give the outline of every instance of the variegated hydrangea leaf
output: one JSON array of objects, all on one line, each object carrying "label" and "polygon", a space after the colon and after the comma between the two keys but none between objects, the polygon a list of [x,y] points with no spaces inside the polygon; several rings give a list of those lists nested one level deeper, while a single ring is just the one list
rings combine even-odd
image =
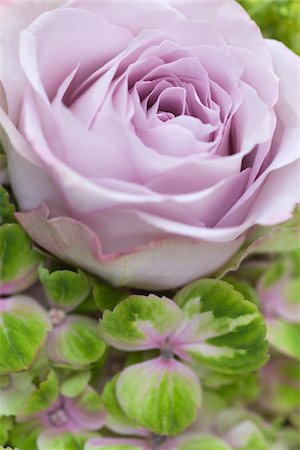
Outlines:
[{"label": "variegated hydrangea leaf", "polygon": [[13,426],[13,419],[12,417],[8,417],[0,416],[0,450],[1,450],[1,445],[5,445],[7,442],[9,435],[9,433]]},{"label": "variegated hydrangea leaf", "polygon": [[38,413],[45,410],[58,398],[59,392],[59,385],[58,378],[55,372],[50,369],[45,378],[40,381],[27,399],[27,400],[23,405],[21,411],[22,416],[27,416]]},{"label": "variegated hydrangea leaf", "polygon": [[0,376],[0,416],[4,416],[17,415],[23,407],[25,403],[35,388],[32,382],[33,375],[28,371],[18,373],[14,373]]},{"label": "variegated hydrangea leaf", "polygon": [[31,242],[29,238],[19,225],[14,223],[8,223],[10,224],[5,224],[0,227],[0,270],[1,274],[0,287],[0,295],[11,295],[23,291],[33,284],[37,278],[37,269],[42,260],[42,256],[31,248]]},{"label": "variegated hydrangea leaf", "polygon": [[160,357],[153,360],[130,366],[123,371],[117,381],[116,386],[116,392],[118,401],[125,414],[140,425],[159,435],[174,435],[179,433],[194,421],[201,403],[201,388],[198,379],[192,370],[183,364],[172,358],[168,359],[163,357]]},{"label": "variegated hydrangea leaf", "polygon": [[83,450],[85,443],[90,437],[90,435],[85,433],[65,431],[61,431],[52,429],[43,431],[39,436],[37,440],[37,450]]},{"label": "variegated hydrangea leaf", "polygon": [[62,382],[60,388],[61,394],[67,397],[73,398],[81,394],[86,387],[90,381],[92,375],[91,371],[79,371],[81,372],[76,372]]},{"label": "variegated hydrangea leaf", "polygon": [[257,295],[256,291],[252,286],[249,281],[242,279],[237,278],[233,276],[227,276],[222,280],[227,282],[233,286],[235,290],[241,293],[245,299],[252,302],[257,305],[259,305],[260,304],[258,295]]},{"label": "variegated hydrangea leaf", "polygon": [[271,264],[258,281],[257,289],[260,299],[262,310],[266,318],[277,318],[292,323],[300,323],[300,281],[299,276],[294,274],[291,260],[286,258],[282,258]]},{"label": "variegated hydrangea leaf", "polygon": [[84,450],[151,450],[146,445],[145,441],[138,439],[108,438],[92,438],[87,441],[84,447]]},{"label": "variegated hydrangea leaf", "polygon": [[178,437],[178,442],[174,448],[174,450],[189,450],[232,450],[225,442],[218,438],[211,435],[203,434],[186,434],[188,435],[182,437],[182,438]]},{"label": "variegated hydrangea leaf", "polygon": [[263,368],[259,373],[261,394],[259,400],[259,404],[263,411],[274,414],[280,414],[289,417],[294,413],[297,414],[300,407],[300,366],[298,361],[278,355],[274,355]]},{"label": "variegated hydrangea leaf", "polygon": [[224,439],[229,444],[231,448],[238,450],[271,450],[272,448],[271,442],[267,439],[262,430],[254,421],[245,419],[235,425],[225,434]]},{"label": "variegated hydrangea leaf", "polygon": [[19,295],[5,299],[0,299],[0,375],[26,370],[32,365],[40,350],[51,328],[51,323],[45,310],[35,301],[29,296]]},{"label": "variegated hydrangea leaf", "polygon": [[171,300],[165,297],[160,298],[152,294],[148,296],[134,295],[127,298],[117,305],[113,311],[106,310],[100,322],[100,331],[102,336],[105,341],[114,347],[122,350],[129,351],[161,348],[170,334],[175,330],[182,318],[182,313],[179,307]]},{"label": "variegated hydrangea leaf", "polygon": [[128,297],[128,293],[125,290],[116,288],[94,279],[92,279],[93,291],[93,297],[96,304],[100,311],[112,310],[123,300]]},{"label": "variegated hydrangea leaf", "polygon": [[70,311],[83,302],[87,298],[91,291],[90,283],[87,275],[83,271],[79,270],[76,272],[69,270],[57,270],[51,273],[45,268],[41,267],[38,272],[39,277],[50,302],[55,307]]},{"label": "variegated hydrangea leaf", "polygon": [[275,319],[266,319],[267,331],[267,337],[269,341],[271,346],[281,353],[297,360],[300,360],[300,323],[292,323],[282,320],[273,318]]},{"label": "variegated hydrangea leaf", "polygon": [[104,426],[106,419],[106,413],[101,396],[91,386],[87,386],[81,394],[75,398],[64,398],[64,403],[67,414],[70,420],[77,425],[78,429],[89,431],[95,431],[100,429]]},{"label": "variegated hydrangea leaf", "polygon": [[[0,187],[0,226],[4,223],[15,223],[16,221],[15,217],[14,216],[15,211],[15,207],[10,201],[9,194],[6,190],[1,184]],[[1,160],[2,153],[1,150],[1,143],[0,145],[0,162]],[[1,161],[0,163],[0,172],[1,170]]]},{"label": "variegated hydrangea leaf", "polygon": [[[25,442],[24,450],[31,450],[35,448],[39,450],[52,450],[61,448],[65,450],[69,445],[71,449],[83,448],[84,441],[93,436],[97,436],[97,431],[105,424],[106,415],[100,395],[92,388],[92,387],[87,386],[81,394],[75,398],[59,397],[50,405],[45,409],[38,413],[26,417],[22,415],[17,416],[17,422],[23,422],[16,425],[16,430],[13,430],[13,436],[12,440],[15,445],[19,445],[23,438]],[[66,447],[58,447],[61,445],[66,445]],[[84,440],[80,439],[84,437]]]},{"label": "variegated hydrangea leaf", "polygon": [[93,438],[87,441],[84,450],[152,450],[156,449],[167,450],[232,450],[224,441],[210,435],[206,435],[189,433],[177,438],[169,438],[165,436],[153,435],[154,436],[149,435],[148,438],[143,441],[138,439],[108,438]]},{"label": "variegated hydrangea leaf", "polygon": [[53,332],[51,333],[47,342],[47,355],[52,361],[58,365],[67,366],[71,366],[75,368],[80,368],[85,367],[99,360],[104,354],[106,347],[99,334],[97,321],[91,318],[78,315],[70,315],[54,328]]},{"label": "variegated hydrangea leaf", "polygon": [[118,401],[116,393],[116,384],[120,374],[116,374],[110,381],[108,381],[105,385],[102,395],[102,399],[105,406],[107,412],[106,427],[118,434],[122,435],[139,435],[143,436],[147,434],[147,431],[143,428],[139,426],[137,422],[133,420],[126,416],[124,412],[121,408]]},{"label": "variegated hydrangea leaf", "polygon": [[9,438],[10,444],[12,447],[16,447],[22,450],[30,450],[37,449],[36,445],[36,441],[38,437],[43,430],[43,426],[38,419],[33,419],[29,421],[22,423],[15,423],[10,433]]},{"label": "variegated hydrangea leaf", "polygon": [[225,373],[241,373],[255,370],[263,365],[266,361],[267,342],[265,340],[265,326],[263,318],[254,303],[245,300],[241,293],[235,290],[229,283],[213,279],[208,279],[195,282],[182,289],[176,296],[175,300],[183,308],[185,319],[177,329],[170,340],[170,345],[175,353],[182,359],[193,362],[199,362],[214,370]]}]

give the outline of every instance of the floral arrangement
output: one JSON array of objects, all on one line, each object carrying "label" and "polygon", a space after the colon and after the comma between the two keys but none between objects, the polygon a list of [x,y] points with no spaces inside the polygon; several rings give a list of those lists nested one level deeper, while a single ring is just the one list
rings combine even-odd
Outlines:
[{"label": "floral arrangement", "polygon": [[0,132],[0,174],[1,178],[0,205],[0,449],[33,450],[300,450],[300,237],[299,202],[300,156],[299,113],[300,43],[299,0],[224,0],[174,1],[4,0],[0,2]]}]

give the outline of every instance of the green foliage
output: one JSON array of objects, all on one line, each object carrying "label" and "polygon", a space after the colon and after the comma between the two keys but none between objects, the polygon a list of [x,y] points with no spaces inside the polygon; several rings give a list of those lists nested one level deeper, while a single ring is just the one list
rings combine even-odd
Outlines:
[{"label": "green foliage", "polygon": [[83,371],[76,373],[61,383],[61,394],[67,397],[73,398],[81,394],[86,387],[90,380],[92,375],[90,371]]},{"label": "green foliage", "polygon": [[267,320],[267,337],[270,343],[275,349],[284,354],[300,361],[300,323],[290,323],[283,320],[277,319]]},{"label": "green foliage", "polygon": [[249,301],[252,301],[254,304],[259,305],[259,300],[258,295],[257,295],[255,290],[248,281],[234,277],[235,276],[227,276],[222,280],[227,282],[233,286],[236,291],[240,292],[243,296],[243,297]]},{"label": "green foliage", "polygon": [[16,221],[15,217],[14,216],[15,211],[15,207],[10,201],[9,194],[2,185],[1,187],[0,185],[0,225],[4,223],[15,223]]},{"label": "green foliage", "polygon": [[182,345],[182,349],[196,362],[201,363],[214,370],[225,373],[241,373],[255,370],[263,365],[266,361],[267,344],[265,340],[266,331],[263,318],[254,304],[244,299],[241,293],[233,289],[233,286],[223,281],[215,280],[200,280],[185,287],[176,295],[175,300],[181,305],[186,316],[190,320],[198,321],[198,326],[194,325],[195,331],[195,338],[193,342]]},{"label": "green foliage", "polygon": [[49,299],[57,306],[61,308],[72,309],[86,299],[91,290],[89,280],[86,274],[80,270],[76,272],[69,270],[58,270],[51,273],[45,268],[41,267],[38,272],[39,277],[42,284]]},{"label": "green foliage", "polygon": [[279,259],[269,266],[261,278],[261,281],[264,288],[268,288],[279,282],[284,276],[286,273],[288,269],[287,265],[284,260]]},{"label": "green foliage", "polygon": [[189,438],[182,443],[182,444],[178,446],[176,450],[230,450],[230,447],[227,446],[226,443],[215,437],[207,435],[202,435],[204,436],[197,436]]},{"label": "green foliage", "polygon": [[268,38],[273,38],[283,42],[296,53],[300,54],[300,4],[299,0],[238,0],[241,4],[260,27],[264,36]]},{"label": "green foliage", "polygon": [[17,415],[22,409],[27,400],[33,391],[34,387],[32,380],[34,375],[29,370],[25,372],[16,373],[12,373],[8,375],[4,375],[0,376],[0,415],[8,416],[13,415]]},{"label": "green foliage", "polygon": [[100,311],[111,310],[121,301],[129,295],[124,291],[113,287],[95,280],[93,282],[93,296],[94,300]]},{"label": "green foliage", "polygon": [[28,369],[33,363],[40,349],[46,338],[48,332],[51,328],[47,315],[43,309],[35,302],[28,297],[24,296],[19,296],[12,299],[0,300],[0,374],[7,374]]},{"label": "green foliage", "polygon": [[130,350],[148,348],[156,348],[155,341],[151,340],[150,334],[164,335],[174,330],[181,317],[181,311],[172,301],[164,297],[160,298],[151,294],[148,296],[131,296],[124,300],[115,307],[113,312],[106,310],[103,315],[100,325],[100,331],[103,338],[109,343],[117,348],[125,350]]},{"label": "green foliage", "polygon": [[276,226],[268,227],[256,227],[249,233],[245,242],[239,251],[216,272],[216,278],[222,278],[230,272],[237,271],[240,267],[242,262],[248,257],[254,255],[261,255],[276,254],[280,255],[300,250],[300,208],[295,210],[293,217],[289,220]]},{"label": "green foliage", "polygon": [[133,434],[139,427],[138,423],[126,416],[124,412],[121,408],[118,401],[116,393],[116,384],[120,374],[116,374],[110,381],[108,381],[105,385],[102,395],[102,399],[106,409],[108,416],[106,422],[106,426],[110,429],[118,433],[125,431],[126,435],[129,431]]},{"label": "green foliage", "polygon": [[65,365],[69,365],[74,368],[81,368],[89,365],[100,359],[104,354],[106,347],[105,343],[101,340],[98,328],[97,323],[94,319],[77,315],[73,315],[68,318],[60,325],[56,327],[55,331],[49,340],[47,348],[49,357],[58,364]]},{"label": "green foliage", "polygon": [[89,386],[87,386],[83,392],[75,400],[77,407],[86,412],[91,413],[98,413],[103,412],[103,404],[101,396],[94,389]]},{"label": "green foliage", "polygon": [[201,391],[199,383],[193,372],[182,364],[178,362],[165,363],[159,359],[149,362],[133,365],[124,370],[117,381],[116,388],[117,398],[122,408],[126,415],[144,427],[154,432],[159,435],[175,435],[181,432],[196,419],[197,411],[200,406],[201,398]]},{"label": "green foliage", "polygon": [[52,370],[50,370],[45,379],[40,382],[35,390],[31,394],[25,403],[22,408],[22,415],[28,415],[35,414],[42,411],[47,409],[58,397],[59,393],[59,388],[58,379],[56,373]]},{"label": "green foliage", "polygon": [[0,415],[0,446],[6,444],[8,440],[9,434],[9,432],[13,426],[13,419],[10,417],[1,417]]},{"label": "green foliage", "polygon": [[71,432],[52,432],[47,433],[44,432],[40,437],[38,441],[40,449],[45,450],[83,450],[85,443],[89,436],[77,433]]},{"label": "green foliage", "polygon": [[32,284],[37,278],[37,268],[42,259],[40,255],[31,248],[31,241],[22,229],[18,224],[5,224],[0,227],[0,271],[1,275],[0,288],[0,292],[4,294],[12,294],[24,290]]},{"label": "green foliage", "polygon": [[21,423],[15,423],[10,433],[9,440],[9,444],[13,447],[17,447],[23,450],[35,450],[37,449],[36,445],[36,441],[38,437],[43,429],[42,425],[40,424],[38,420],[32,420],[27,422]]},{"label": "green foliage", "polygon": [[134,446],[129,444],[100,444],[98,445],[91,442],[87,442],[84,448],[84,450],[142,450],[141,447]]}]

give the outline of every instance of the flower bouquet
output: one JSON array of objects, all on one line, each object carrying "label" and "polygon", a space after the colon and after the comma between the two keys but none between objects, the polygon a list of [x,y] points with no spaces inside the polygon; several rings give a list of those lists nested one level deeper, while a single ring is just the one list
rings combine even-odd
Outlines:
[{"label": "flower bouquet", "polygon": [[300,450],[300,209],[300,118],[299,2],[291,0],[200,0],[196,1],[4,0],[0,2],[0,172],[2,184],[0,195],[0,448],[24,450]]}]

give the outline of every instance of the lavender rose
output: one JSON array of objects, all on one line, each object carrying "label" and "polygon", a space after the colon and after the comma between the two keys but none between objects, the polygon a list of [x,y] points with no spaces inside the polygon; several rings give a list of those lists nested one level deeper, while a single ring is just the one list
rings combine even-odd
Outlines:
[{"label": "lavender rose", "polygon": [[2,26],[0,46],[1,55],[6,57],[0,69],[3,90],[1,115],[2,137],[8,156],[10,179],[22,212],[18,214],[18,220],[37,243],[60,258],[101,276],[115,284],[157,289],[176,287],[214,271],[230,258],[241,245],[248,230],[254,225],[273,225],[289,218],[299,198],[296,184],[299,171],[299,112],[296,89],[299,78],[299,58],[280,43],[263,39],[259,30],[240,6],[232,0],[189,2],[114,2],[74,0],[59,6],[52,2],[9,2],[1,5]]}]

